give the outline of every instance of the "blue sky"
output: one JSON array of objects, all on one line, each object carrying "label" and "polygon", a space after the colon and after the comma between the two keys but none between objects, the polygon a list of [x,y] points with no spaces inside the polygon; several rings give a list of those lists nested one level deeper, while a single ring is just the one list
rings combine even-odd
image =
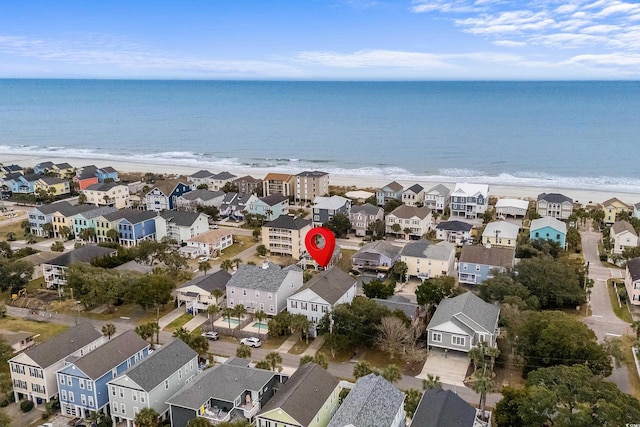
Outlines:
[{"label": "blue sky", "polygon": [[0,77],[142,78],[227,79],[391,79],[396,80],[523,79],[640,79],[640,2],[628,0],[316,0],[85,1],[66,0],[59,2],[22,0],[18,1],[1,0],[0,5]]}]

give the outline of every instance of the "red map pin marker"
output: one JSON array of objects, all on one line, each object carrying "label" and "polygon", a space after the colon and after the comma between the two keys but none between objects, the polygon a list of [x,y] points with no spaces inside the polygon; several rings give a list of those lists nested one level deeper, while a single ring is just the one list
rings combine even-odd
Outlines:
[{"label": "red map pin marker", "polygon": [[[330,229],[323,227],[312,228],[306,235],[305,240],[305,245],[308,252],[321,267],[326,267],[331,259],[335,248],[335,238],[334,234]],[[319,247],[317,243],[317,237],[320,236],[324,239],[324,243],[323,247]]]}]

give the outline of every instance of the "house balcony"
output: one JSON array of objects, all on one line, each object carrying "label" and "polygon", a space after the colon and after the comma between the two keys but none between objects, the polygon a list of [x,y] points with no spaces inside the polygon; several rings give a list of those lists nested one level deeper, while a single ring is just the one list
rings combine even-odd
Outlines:
[{"label": "house balcony", "polygon": [[205,409],[204,414],[199,414],[198,416],[203,418],[215,424],[230,421],[231,417],[231,412],[224,412],[220,409],[215,407],[212,409]]},{"label": "house balcony", "polygon": [[252,403],[246,404],[241,406],[242,411],[243,409],[244,416],[248,419],[250,419],[256,415],[260,408],[260,407],[259,403],[255,402],[250,402]]}]

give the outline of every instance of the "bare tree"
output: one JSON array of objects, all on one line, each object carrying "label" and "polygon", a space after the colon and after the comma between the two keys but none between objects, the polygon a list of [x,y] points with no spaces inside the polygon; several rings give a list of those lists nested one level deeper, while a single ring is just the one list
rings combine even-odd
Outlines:
[{"label": "bare tree", "polygon": [[390,359],[394,359],[395,355],[405,355],[406,347],[411,344],[409,337],[408,330],[403,321],[394,316],[390,316],[382,318],[381,323],[378,327],[379,333],[376,339],[377,346],[383,351],[389,354]]}]

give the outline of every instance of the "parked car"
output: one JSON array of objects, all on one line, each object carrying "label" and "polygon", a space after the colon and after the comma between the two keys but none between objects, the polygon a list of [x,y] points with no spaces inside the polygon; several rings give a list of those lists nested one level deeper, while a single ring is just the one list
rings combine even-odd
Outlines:
[{"label": "parked car", "polygon": [[211,340],[215,341],[219,339],[219,335],[218,332],[213,331],[209,331],[201,334],[204,337],[210,340]]},{"label": "parked car", "polygon": [[259,338],[254,337],[250,337],[248,338],[244,338],[240,340],[240,343],[252,347],[256,348],[261,346],[261,342]]},{"label": "parked car", "polygon": [[200,262],[204,262],[209,260],[209,258],[205,256],[201,256],[203,257],[199,257],[198,260]]}]

